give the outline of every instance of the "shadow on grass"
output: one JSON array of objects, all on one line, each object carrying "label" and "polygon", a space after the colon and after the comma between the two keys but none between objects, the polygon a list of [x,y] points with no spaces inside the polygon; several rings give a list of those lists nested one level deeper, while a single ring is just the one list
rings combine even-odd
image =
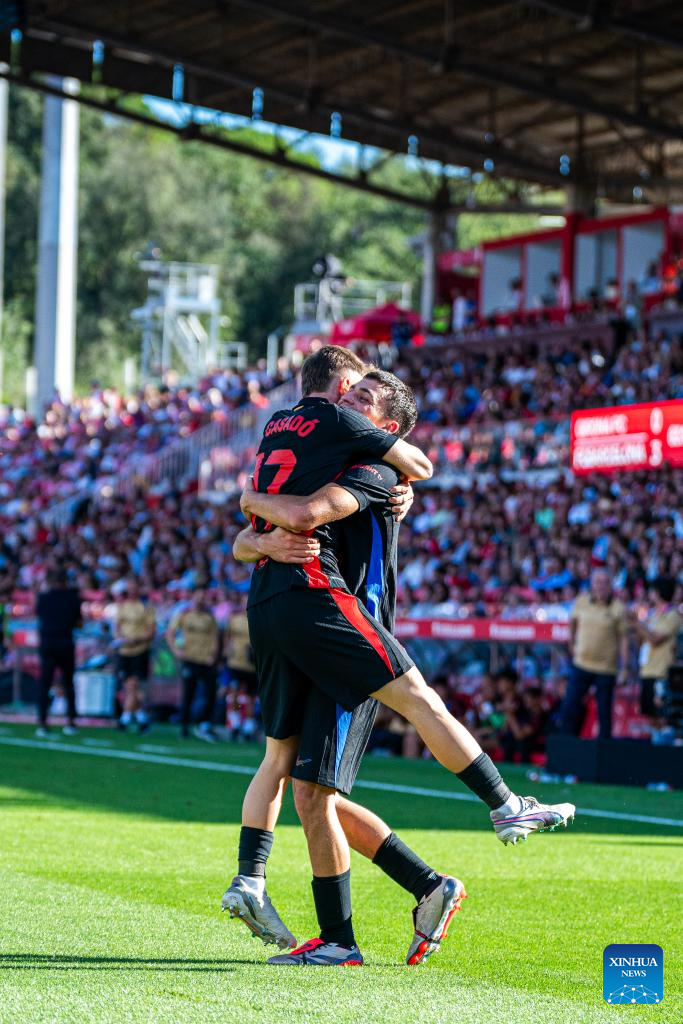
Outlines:
[{"label": "shadow on grass", "polygon": [[74,955],[19,953],[0,954],[0,970],[56,970],[60,971],[105,970],[114,970],[208,972],[229,973],[241,965],[264,966],[264,962],[245,959],[205,959],[87,956]]},{"label": "shadow on grass", "polygon": [[[202,973],[233,973],[239,966],[268,967],[266,961],[233,958],[225,959],[153,958],[138,957],[75,956],[24,953],[0,954],[0,971],[99,971],[126,971]],[[404,973],[406,965],[393,961],[378,960],[367,966]]]}]

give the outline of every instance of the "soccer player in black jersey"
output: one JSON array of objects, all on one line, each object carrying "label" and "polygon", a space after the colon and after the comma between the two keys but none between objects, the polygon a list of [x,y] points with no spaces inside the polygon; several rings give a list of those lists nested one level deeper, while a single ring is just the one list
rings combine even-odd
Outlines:
[{"label": "soccer player in black jersey", "polygon": [[[259,572],[271,568],[268,562],[255,572],[250,597],[249,621],[261,687],[270,707],[271,737],[293,737],[301,722],[302,676],[348,711],[352,711],[371,695],[408,719],[439,761],[489,805],[496,835],[505,843],[527,837],[529,832],[556,827],[574,813],[573,805],[543,806],[533,799],[513,795],[490,760],[464,726],[450,715],[438,695],[429,688],[403,648],[348,590],[341,575],[328,524],[357,510],[358,504],[354,496],[331,484],[335,496],[332,509],[309,526],[316,527],[321,552],[310,565],[304,564],[304,580],[259,589]],[[296,964],[315,963],[334,965],[362,962],[351,925],[348,845],[337,815],[335,790],[295,778],[295,802],[306,833],[314,874],[313,890],[322,935],[286,957],[271,958],[271,962]],[[258,490],[247,496],[246,508],[268,525],[278,522],[279,488],[275,479],[265,480],[256,473],[254,482]],[[257,469],[270,460],[288,463],[289,473],[279,481],[290,483],[289,492],[301,496],[306,492],[292,476],[296,466],[279,451],[277,458],[264,452]],[[300,477],[305,476],[300,461],[305,449],[299,450]],[[293,429],[292,420],[278,429]],[[351,501],[344,511],[344,492]],[[319,397],[334,397],[331,389]],[[373,454],[383,449],[379,442]]]},{"label": "soccer player in black jersey", "polygon": [[[395,469],[381,462],[369,460],[346,469],[335,483],[355,496],[360,511],[331,525],[330,539],[340,557],[340,568],[351,590],[387,629],[393,629],[395,614],[398,521],[391,509],[402,518],[413,499],[404,500],[407,488],[397,486],[400,478]],[[351,847],[372,860],[415,897],[414,934],[406,959],[409,964],[419,964],[438,948],[465,894],[463,884],[450,876],[437,873],[402,842],[383,821],[367,809],[340,797],[337,802],[337,814]],[[273,791],[282,794],[287,775],[346,794],[350,792],[376,716],[377,702],[370,698],[349,712],[302,677],[302,687],[306,688],[297,750],[293,746],[290,761],[273,780]],[[253,878],[255,864],[249,864],[249,848],[272,838],[272,829],[250,827],[242,829],[240,873],[225,894],[223,904],[267,941],[287,942],[290,934],[266,899],[263,877]],[[390,374],[368,373],[347,405],[367,414],[362,402],[364,391],[375,392],[384,408],[371,411],[369,419],[379,427],[406,435],[417,415],[411,391]],[[264,553],[274,560],[311,557],[302,537],[280,530],[258,535],[251,528],[243,531],[235,545],[236,558],[255,562]],[[293,507],[288,525],[295,528],[306,524],[299,518],[319,511]],[[385,390],[388,383],[396,386],[389,396]],[[256,869],[262,873],[266,866],[263,858]],[[275,824],[264,817],[261,825]],[[390,500],[403,502],[392,506]]]}]

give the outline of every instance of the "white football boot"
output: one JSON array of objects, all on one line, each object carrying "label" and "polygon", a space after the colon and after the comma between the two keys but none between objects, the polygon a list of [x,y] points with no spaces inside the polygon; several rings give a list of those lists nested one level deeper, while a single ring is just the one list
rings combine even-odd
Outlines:
[{"label": "white football boot", "polygon": [[406,959],[408,965],[417,965],[427,960],[429,956],[440,948],[441,942],[447,938],[449,925],[453,917],[461,908],[461,903],[467,896],[463,883],[457,879],[449,876],[442,876],[438,885],[427,895],[423,897],[413,911],[414,935]]},{"label": "white football boot", "polygon": [[517,797],[520,808],[511,812],[507,807],[491,811],[490,815],[497,837],[506,845],[510,843],[515,844],[520,840],[526,841],[528,835],[533,832],[553,831],[562,824],[565,828],[569,820],[573,820],[576,812],[575,804],[567,803],[548,805],[542,804],[534,797]]},{"label": "white football boot", "polygon": [[274,907],[265,889],[265,879],[241,875],[237,875],[222,897],[221,905],[222,911],[229,911],[231,918],[240,918],[256,937],[260,937],[265,944],[275,944],[281,949],[290,949],[296,947],[297,943],[295,938],[282,921]]}]

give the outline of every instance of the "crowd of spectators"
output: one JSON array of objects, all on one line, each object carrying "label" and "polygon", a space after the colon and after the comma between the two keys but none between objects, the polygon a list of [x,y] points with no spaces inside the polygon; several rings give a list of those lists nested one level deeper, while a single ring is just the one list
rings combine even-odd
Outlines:
[{"label": "crowd of spectators", "polygon": [[430,336],[438,336],[451,332],[456,336],[469,341],[485,338],[507,338],[530,328],[549,329],[600,320],[606,323],[620,319],[635,329],[641,326],[646,315],[653,312],[670,312],[683,307],[683,256],[677,252],[664,259],[650,260],[639,277],[627,280],[621,288],[617,277],[606,277],[601,287],[590,285],[580,288],[573,301],[569,279],[556,272],[548,273],[544,287],[534,294],[525,295],[523,278],[515,277],[508,280],[506,292],[495,309],[484,317],[478,314],[476,296],[476,278],[472,278],[466,287],[462,281],[451,290],[451,302],[436,307],[430,328]]},{"label": "crowd of spectators", "polygon": [[[542,604],[545,619],[565,619],[572,599],[595,565],[608,567],[622,596],[637,600],[650,580],[666,570],[683,582],[683,479],[676,472],[573,478],[567,468],[567,414],[572,407],[683,397],[683,357],[680,339],[657,336],[648,341],[637,331],[620,345],[577,342],[563,347],[459,355],[446,363],[426,351],[423,360],[401,359],[393,368],[415,386],[421,412],[414,438],[428,447],[438,469],[429,486],[420,487],[400,541],[399,613],[418,617],[497,615],[513,618],[535,615]],[[146,592],[183,592],[205,578],[214,593],[243,594],[248,587],[249,572],[231,559],[231,543],[241,519],[235,495],[223,491],[221,504],[208,502],[193,489],[182,495],[170,480],[147,490],[81,504],[73,522],[55,527],[44,521],[40,512],[94,479],[115,474],[142,453],[152,452],[247,403],[267,403],[266,390],[281,382],[286,371],[271,379],[262,365],[247,373],[223,372],[191,389],[179,387],[148,388],[129,400],[114,391],[94,388],[86,398],[67,403],[54,402],[39,426],[7,409],[0,434],[0,586],[3,592],[36,589],[53,560],[74,566],[82,591],[101,591],[132,573]],[[231,483],[240,488],[254,447],[249,446],[244,457],[231,453]]]},{"label": "crowd of spectators", "polygon": [[[649,340],[634,330],[619,345],[609,341],[567,343],[546,348],[459,354],[446,362],[427,351],[421,363],[402,357],[393,367],[415,387],[421,411],[415,438],[428,447],[438,469],[430,484],[420,488],[399,540],[398,615],[419,618],[493,617],[567,622],[574,600],[596,566],[607,567],[617,596],[628,603],[646,603],[648,584],[664,572],[678,579],[677,602],[683,595],[683,475],[672,471],[573,478],[567,467],[567,413],[574,408],[683,397],[681,340],[660,336]],[[0,601],[39,590],[51,565],[65,565],[80,592],[106,604],[132,576],[157,609],[158,636],[173,610],[197,588],[207,585],[211,610],[226,634],[243,619],[250,572],[231,557],[232,540],[243,524],[236,493],[224,491],[218,504],[173,480],[79,504],[73,522],[52,524],[40,514],[56,502],[88,491],[88,483],[114,477],[136,457],[154,452],[245,405],[267,405],[266,391],[283,380],[258,369],[245,374],[222,373],[191,390],[176,386],[148,388],[128,400],[113,391],[94,388],[86,398],[67,404],[55,401],[39,426],[15,411],[5,410],[0,437],[0,524]],[[521,685],[510,671],[486,679],[472,692],[462,692],[456,677],[432,681],[453,711],[466,721],[485,749],[508,760],[527,761],[543,753],[546,735],[554,728],[558,699],[534,683]],[[228,654],[220,678],[218,713],[233,738],[252,739],[259,734],[258,704],[252,687],[231,670]],[[407,722],[382,709],[373,741],[376,750],[422,756],[422,744]],[[231,482],[238,489],[254,453],[251,445],[240,455],[231,454]]]},{"label": "crowd of spectators", "polygon": [[43,581],[50,566],[56,564],[70,566],[73,583],[84,593],[110,593],[117,584],[129,577],[137,578],[143,594],[167,594],[171,603],[178,594],[189,592],[201,582],[208,582],[213,604],[231,598],[233,605],[242,605],[249,585],[249,571],[231,557],[232,540],[240,527],[241,516],[237,499],[219,507],[201,501],[196,492],[186,494],[171,493],[114,497],[83,507],[75,522],[59,527],[41,527],[34,517],[14,524],[5,532],[0,545],[0,592],[7,597],[14,591],[35,591]]},{"label": "crowd of spectators", "polygon": [[645,598],[648,583],[664,572],[673,575],[683,586],[683,475],[664,469],[655,474],[639,473],[575,478],[565,470],[553,481],[527,479],[506,482],[492,473],[472,480],[471,486],[431,487],[419,489],[410,516],[399,535],[399,613],[416,617],[498,616],[511,619],[540,618],[545,621],[566,621],[574,598],[595,567],[605,566],[613,579],[618,594],[629,602]]},{"label": "crowd of spectators", "polygon": [[36,422],[23,409],[0,405],[0,524],[5,532],[28,519],[38,520],[40,514],[60,502],[88,492],[98,482],[113,479],[134,460],[159,451],[170,443],[189,436],[206,424],[223,419],[235,408],[248,404],[259,406],[267,402],[266,392],[283,381],[282,375],[271,377],[262,365],[246,372],[224,371],[202,381],[192,388],[169,384],[161,387],[149,386],[127,398],[116,390],[94,384],[87,396],[66,402],[57,397],[46,410],[42,422]]},{"label": "crowd of spectators", "polygon": [[401,364],[395,370],[420,396],[420,424],[434,432],[437,439],[444,436],[442,429],[484,423],[566,417],[574,410],[642,401],[656,401],[683,397],[683,350],[680,337],[670,337],[661,332],[648,339],[641,330],[628,333],[622,344],[616,344],[612,330],[596,341],[583,341],[579,332],[574,340],[551,343],[543,346],[511,341],[502,350],[468,352],[465,348],[450,356],[426,349],[423,358]]},{"label": "crowd of spectators", "polygon": [[[438,676],[431,682],[451,713],[460,720],[464,721],[483,749],[495,758],[527,763],[544,754],[548,734],[559,729],[559,713],[561,698],[558,689],[553,694],[536,684],[522,685],[516,671],[506,668],[494,674],[486,674],[473,692],[464,692],[456,674]],[[380,707],[370,746],[372,753],[410,757],[431,757],[412,725],[386,707]]]},{"label": "crowd of spectators", "polygon": [[[596,566],[607,568],[618,597],[630,604],[646,601],[648,585],[663,572],[678,580],[677,603],[683,596],[683,474],[663,468],[655,472],[574,478],[568,469],[568,413],[573,409],[683,397],[683,354],[680,338],[635,329],[588,341],[580,339],[524,347],[517,341],[485,351],[448,350],[448,356],[426,347],[419,355],[401,349],[392,368],[415,388],[421,415],[413,437],[428,449],[437,469],[430,484],[420,487],[399,539],[398,615],[419,618],[495,618],[566,622],[573,602]],[[261,366],[246,372],[223,371],[189,389],[176,384],[144,389],[128,399],[114,390],[93,387],[88,396],[66,403],[55,400],[39,425],[19,410],[0,409],[0,601],[10,603],[13,595],[35,593],[54,564],[66,566],[79,590],[107,602],[126,578],[136,578],[144,595],[169,612],[198,586],[207,586],[212,611],[222,627],[243,618],[250,572],[231,557],[232,541],[243,524],[237,496],[253,459],[253,442],[240,451],[226,450],[228,485],[215,501],[174,479],[86,500],[96,483],[114,478],[141,456],[152,454],[245,406],[266,407],[268,391],[291,375],[285,367],[273,378]],[[486,744],[525,760],[541,748],[553,711],[545,694],[511,681],[509,676],[486,680],[476,696],[465,697],[446,678],[435,683]],[[258,732],[258,713],[248,687],[237,678],[224,687],[228,726],[234,735],[249,738]],[[383,711],[378,746],[420,755],[419,742],[403,722]],[[53,523],[43,514],[60,501],[77,497],[71,521]],[[169,615],[156,615],[160,634]]]}]

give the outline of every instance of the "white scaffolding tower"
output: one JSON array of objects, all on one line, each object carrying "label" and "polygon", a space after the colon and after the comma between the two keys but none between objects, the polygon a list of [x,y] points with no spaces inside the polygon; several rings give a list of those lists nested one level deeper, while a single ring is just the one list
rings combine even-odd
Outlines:
[{"label": "white scaffolding tower", "polygon": [[176,371],[183,380],[194,381],[217,367],[238,366],[246,357],[246,347],[235,343],[221,344],[219,337],[221,317],[221,305],[218,296],[218,268],[212,265],[192,263],[166,262],[153,258],[142,258],[138,264],[147,277],[147,298],[144,306],[134,310],[131,316],[142,332],[141,383],[164,380],[169,371]]}]

